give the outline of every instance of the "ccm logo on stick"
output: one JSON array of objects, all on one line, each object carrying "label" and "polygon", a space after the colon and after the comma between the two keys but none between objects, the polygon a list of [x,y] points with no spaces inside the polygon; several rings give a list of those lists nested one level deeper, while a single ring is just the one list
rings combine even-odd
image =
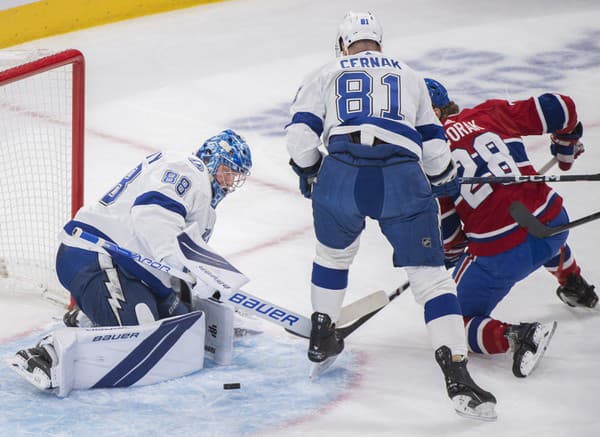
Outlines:
[{"label": "ccm logo on stick", "polygon": [[229,297],[229,301],[267,316],[282,323],[288,322],[290,327],[300,319],[295,315],[273,306],[271,304],[265,303],[255,298],[248,297],[242,293],[237,292]]}]

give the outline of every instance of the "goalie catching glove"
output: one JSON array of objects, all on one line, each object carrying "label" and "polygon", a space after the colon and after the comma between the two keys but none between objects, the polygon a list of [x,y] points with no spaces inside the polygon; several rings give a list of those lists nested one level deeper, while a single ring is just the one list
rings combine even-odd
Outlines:
[{"label": "goalie catching glove", "polygon": [[560,169],[565,171],[570,169],[575,159],[585,151],[583,144],[579,141],[583,133],[583,128],[581,122],[578,122],[574,129],[571,132],[565,133],[554,132],[550,137],[551,142],[550,149],[553,156],[555,156],[558,161]]}]

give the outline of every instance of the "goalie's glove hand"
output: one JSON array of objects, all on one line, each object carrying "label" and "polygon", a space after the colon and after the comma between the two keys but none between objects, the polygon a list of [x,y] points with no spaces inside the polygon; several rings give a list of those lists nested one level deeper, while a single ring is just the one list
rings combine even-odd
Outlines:
[{"label": "goalie's glove hand", "polygon": [[444,262],[446,269],[450,269],[456,266],[463,255],[468,245],[468,240],[462,230],[460,230],[456,238],[453,239],[451,243],[444,245]]},{"label": "goalie's glove hand", "polygon": [[575,159],[584,152],[584,145],[579,141],[583,133],[582,122],[578,122],[575,128],[570,133],[560,133],[556,132],[550,135],[551,142],[550,149],[553,156],[555,156],[558,161],[560,169],[565,171],[570,169]]},{"label": "goalie's glove hand", "polygon": [[298,166],[291,158],[289,163],[293,170],[299,177],[299,188],[304,197],[310,199],[312,195],[312,187],[315,181],[323,159],[323,155],[321,153],[317,162],[311,166],[303,168]]},{"label": "goalie's glove hand", "polygon": [[456,197],[460,192],[460,185],[457,176],[457,166],[452,158],[446,169],[441,173],[434,176],[428,175],[434,197]]},{"label": "goalie's glove hand", "polygon": [[159,318],[161,319],[169,317],[181,315],[189,313],[190,311],[189,307],[181,301],[180,297],[173,290],[166,298],[162,300],[157,302],[157,307]]}]

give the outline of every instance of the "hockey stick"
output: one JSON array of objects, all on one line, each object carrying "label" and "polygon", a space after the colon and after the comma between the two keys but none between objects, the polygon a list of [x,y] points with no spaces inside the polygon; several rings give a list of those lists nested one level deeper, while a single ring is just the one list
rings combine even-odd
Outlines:
[{"label": "hockey stick", "polygon": [[[335,335],[339,340],[343,340],[351,334],[362,325],[380,311],[384,308],[382,307],[363,316],[350,325],[335,329]],[[339,355],[335,355],[326,358],[323,362],[313,362],[309,373],[309,379],[316,379],[328,369],[330,368]],[[404,292],[409,286],[409,282],[405,282],[402,286],[398,287],[394,292],[389,295],[388,303]]]},{"label": "hockey stick", "polygon": [[536,172],[541,175],[543,175],[544,174],[558,162],[557,158],[555,157],[553,157]]},{"label": "hockey stick", "polygon": [[[408,281],[407,281],[387,296],[387,303],[384,305],[361,316],[351,324],[336,329],[336,331],[342,340],[347,337],[358,328],[380,311],[388,304],[405,291],[410,285]],[[292,334],[308,339],[310,338],[310,331],[308,335],[300,335],[296,332],[286,329],[286,331]]]},{"label": "hockey stick", "polygon": [[337,323],[342,326],[359,318],[371,312],[381,308],[389,303],[389,296],[382,290],[378,290],[351,303],[341,308],[340,315]]},{"label": "hockey stick", "polygon": [[[357,320],[351,324],[343,327],[337,328],[336,331],[340,334],[341,338],[346,338],[358,328],[370,319],[376,314],[384,308],[384,306],[376,310],[364,315]],[[403,293],[407,289],[408,289],[411,284],[407,281],[391,293],[388,297],[388,304]]]},{"label": "hockey stick", "polygon": [[550,227],[542,223],[520,202],[516,201],[511,204],[509,208],[509,212],[515,221],[532,235],[538,238],[546,238],[566,231],[570,229],[597,219],[600,218],[600,211],[573,221],[566,224],[554,227]]},{"label": "hockey stick", "polygon": [[[248,313],[254,314],[259,317],[282,327],[288,331],[300,336],[308,338],[310,336],[311,322],[309,318],[241,290],[237,291],[226,296],[226,301],[236,307]],[[169,274],[192,284],[196,282],[196,278],[168,264],[131,251],[76,227],[71,235],[83,242],[92,250],[99,252],[104,251],[111,255],[119,255],[134,260],[139,264]],[[355,314],[363,314],[371,310],[373,304],[379,300],[375,299],[359,312],[356,306],[351,312]]]},{"label": "hockey stick", "polygon": [[532,175],[510,176],[469,177],[459,177],[458,179],[460,184],[475,184],[498,183],[513,183],[532,182],[536,183],[557,182],[591,181],[600,181],[600,173],[595,174],[569,175]]}]

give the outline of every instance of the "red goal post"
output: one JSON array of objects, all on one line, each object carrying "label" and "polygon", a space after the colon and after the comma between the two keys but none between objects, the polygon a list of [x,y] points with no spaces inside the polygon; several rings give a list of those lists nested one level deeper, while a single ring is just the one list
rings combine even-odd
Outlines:
[{"label": "red goal post", "polygon": [[83,54],[77,50],[72,49],[57,52],[22,50],[0,50],[0,185],[2,189],[0,196],[0,281],[0,292],[42,291],[47,297],[67,303],[69,294],[59,284],[55,270],[55,257],[58,244],[57,235],[63,224],[74,215],[83,204],[84,186],[84,130],[85,62]]}]

